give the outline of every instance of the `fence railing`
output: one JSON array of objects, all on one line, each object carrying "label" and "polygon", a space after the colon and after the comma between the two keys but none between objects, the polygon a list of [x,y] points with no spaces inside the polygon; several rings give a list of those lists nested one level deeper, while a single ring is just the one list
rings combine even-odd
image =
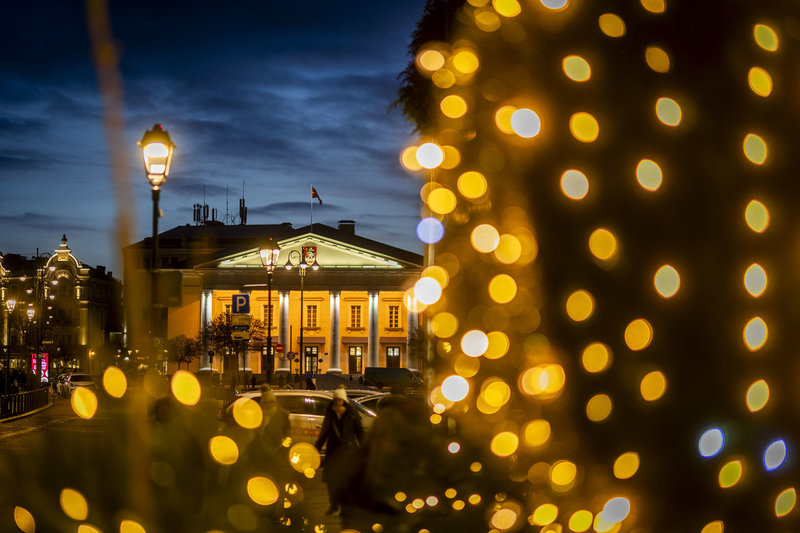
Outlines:
[{"label": "fence railing", "polygon": [[37,390],[5,395],[0,396],[0,419],[5,419],[20,415],[47,405],[48,401],[48,388],[44,387]]}]

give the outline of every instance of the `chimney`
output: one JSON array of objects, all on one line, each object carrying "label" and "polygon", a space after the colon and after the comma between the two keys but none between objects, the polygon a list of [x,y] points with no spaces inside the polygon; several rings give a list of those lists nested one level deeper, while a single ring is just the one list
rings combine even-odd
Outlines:
[{"label": "chimney", "polygon": [[355,221],[351,220],[340,220],[338,223],[338,228],[340,232],[352,235],[355,235]]}]

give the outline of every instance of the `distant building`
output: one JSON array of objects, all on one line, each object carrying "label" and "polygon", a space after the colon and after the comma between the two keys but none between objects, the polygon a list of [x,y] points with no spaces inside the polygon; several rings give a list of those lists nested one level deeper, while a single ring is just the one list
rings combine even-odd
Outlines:
[{"label": "distant building", "polygon": [[[64,236],[59,247],[51,253],[40,254],[31,258],[16,254],[0,255],[0,299],[2,303],[3,328],[2,335],[4,350],[10,346],[9,363],[12,368],[32,370],[39,375],[43,367],[50,373],[79,368],[85,371],[96,371],[115,358],[122,342],[122,285],[103,266],[89,267],[82,264],[72,253]],[[16,302],[13,312],[9,313],[7,303],[10,299]]]},{"label": "distant building", "polygon": [[[418,369],[422,363],[414,340],[419,338],[416,313],[408,311],[404,303],[405,292],[420,278],[423,256],[356,235],[354,221],[340,221],[337,228],[319,224],[294,229],[290,223],[275,225],[226,225],[216,222],[176,227],[159,235],[160,265],[163,282],[158,292],[164,310],[155,312],[157,325],[148,328],[150,299],[149,270],[152,254],[152,239],[148,238],[124,248],[125,269],[124,281],[129,344],[144,363],[148,353],[169,373],[177,369],[176,355],[162,352],[177,336],[203,340],[202,333],[216,316],[230,312],[235,294],[249,294],[250,316],[267,326],[272,303],[272,329],[262,337],[248,341],[245,358],[210,357],[207,343],[202,344],[197,358],[187,367],[193,370],[210,369],[224,373],[243,370],[255,373],[299,373],[301,340],[305,373],[362,373],[365,366],[385,366]],[[270,238],[281,247],[272,283],[271,302],[266,288],[267,276],[259,256],[259,247]],[[291,259],[296,263],[303,257],[320,265],[319,270],[308,269],[304,279],[301,310],[301,280],[297,269],[288,270],[283,266]],[[266,337],[270,335],[275,367],[269,367]],[[297,354],[291,361],[286,355]]]}]

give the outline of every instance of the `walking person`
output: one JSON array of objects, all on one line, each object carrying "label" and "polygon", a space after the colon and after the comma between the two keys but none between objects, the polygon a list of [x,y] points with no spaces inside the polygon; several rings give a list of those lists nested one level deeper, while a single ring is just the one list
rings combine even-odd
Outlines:
[{"label": "walking person", "polygon": [[360,449],[364,436],[364,431],[360,415],[350,405],[344,388],[339,388],[334,392],[334,396],[327,408],[319,437],[314,446],[319,450],[327,443],[326,455],[323,466],[323,481],[327,483],[330,505],[325,514],[333,515],[341,513],[346,514],[355,502],[353,484],[361,461]]}]

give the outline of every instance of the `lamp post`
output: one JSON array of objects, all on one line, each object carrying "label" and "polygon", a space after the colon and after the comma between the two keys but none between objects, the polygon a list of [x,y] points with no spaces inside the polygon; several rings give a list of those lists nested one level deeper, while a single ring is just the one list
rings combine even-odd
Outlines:
[{"label": "lamp post", "polygon": [[157,273],[159,269],[159,252],[158,231],[159,203],[161,186],[166,182],[175,146],[172,142],[167,131],[159,124],[155,124],[151,130],[146,131],[142,139],[138,144],[141,148],[147,180],[151,187],[153,208],[152,221],[151,285],[150,342],[151,358],[153,357],[154,347],[153,334],[160,331],[160,309],[158,305],[157,280]]},{"label": "lamp post", "polygon": [[[317,270],[319,266],[315,260],[311,266],[307,262],[303,253],[293,249],[289,254],[285,266],[286,270],[290,270],[298,265],[298,270],[300,282],[300,322],[299,345],[301,380],[302,382],[302,375],[305,371],[305,367],[306,363],[303,342],[304,334],[303,330],[304,314],[304,279],[309,265],[313,270]],[[293,259],[297,261],[296,265],[293,261]]]},{"label": "lamp post", "polygon": [[271,333],[272,323],[272,316],[271,293],[273,275],[280,252],[280,248],[278,244],[271,239],[264,243],[260,249],[260,255],[261,263],[265,268],[267,275],[268,305],[267,342],[267,350],[266,363],[262,354],[261,369],[266,368],[266,382],[272,384],[272,375],[274,363],[274,356],[272,352],[272,337]]},{"label": "lamp post", "polygon": [[8,311],[6,323],[6,331],[7,347],[6,345],[5,384],[4,393],[8,394],[9,391],[8,386],[8,380],[10,372],[10,361],[11,341],[10,324],[11,316],[16,304],[16,300],[10,299],[6,301],[7,312]]}]

